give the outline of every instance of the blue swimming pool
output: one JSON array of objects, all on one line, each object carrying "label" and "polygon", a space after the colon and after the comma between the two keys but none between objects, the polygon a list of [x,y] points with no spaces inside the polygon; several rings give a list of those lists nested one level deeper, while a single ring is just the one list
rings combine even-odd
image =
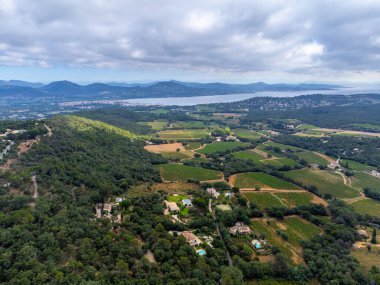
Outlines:
[{"label": "blue swimming pool", "polygon": [[197,253],[202,256],[205,255],[206,255],[206,251],[203,249],[202,249],[197,252]]}]

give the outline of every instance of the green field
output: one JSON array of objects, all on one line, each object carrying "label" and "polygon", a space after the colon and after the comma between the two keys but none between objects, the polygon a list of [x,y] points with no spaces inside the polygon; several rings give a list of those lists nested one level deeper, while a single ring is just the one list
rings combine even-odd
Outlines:
[{"label": "green field", "polygon": [[187,195],[179,194],[177,196],[171,195],[167,197],[167,201],[171,202],[175,202],[177,203],[183,200],[184,199],[188,199],[188,196]]},{"label": "green field", "polygon": [[206,145],[203,149],[198,150],[197,152],[204,154],[211,154],[219,152],[223,152],[235,149],[239,147],[246,146],[250,145],[248,143],[238,142],[216,142],[211,144]]},{"label": "green field", "polygon": [[185,149],[188,150],[193,150],[201,147],[201,143],[199,142],[191,142],[186,145],[184,145]]},{"label": "green field", "polygon": [[236,137],[245,139],[249,139],[254,140],[258,139],[262,137],[262,135],[254,131],[242,129],[234,129],[233,131],[236,136]]},{"label": "green field", "polygon": [[289,207],[295,207],[299,206],[308,205],[310,204],[313,198],[312,194],[308,192],[301,192],[297,193],[293,192],[286,192],[282,193],[275,193],[274,195],[281,199],[282,202]]},{"label": "green field", "polygon": [[300,152],[296,154],[299,158],[304,160],[309,164],[314,164],[327,166],[329,162],[328,161],[317,154],[311,151],[303,151],[305,152]]},{"label": "green field", "polygon": [[244,195],[250,202],[256,205],[262,210],[269,207],[282,207],[286,206],[280,201],[280,199],[272,195],[271,193],[263,191],[259,191],[255,192],[245,192]]},{"label": "green field", "polygon": [[250,160],[254,163],[256,164],[260,164],[261,163],[260,160],[265,159],[267,158],[251,150],[244,150],[246,151],[241,151],[233,153],[233,157],[240,159],[243,159]]},{"label": "green field", "polygon": [[306,186],[314,185],[320,193],[328,193],[335,197],[340,198],[352,198],[360,196],[358,192],[352,188],[348,186],[344,185],[343,178],[338,174],[330,172],[312,168],[308,169],[306,169],[287,171],[289,172],[282,172],[285,176],[293,179],[301,183]]},{"label": "green field", "polygon": [[360,191],[361,191],[365,188],[369,188],[375,190],[380,190],[380,178],[375,177],[369,174],[362,172],[355,172],[354,178],[352,180],[352,186]]},{"label": "green field", "polygon": [[253,188],[257,187],[264,188],[268,188],[288,190],[296,190],[300,189],[299,187],[286,181],[262,172],[249,172],[245,173],[241,173],[234,176],[235,179],[234,186],[241,188]]},{"label": "green field", "polygon": [[289,217],[286,217],[284,221],[285,225],[292,231],[296,233],[300,238],[301,240],[310,239],[315,236],[320,232],[320,228],[317,226],[307,221],[302,219],[297,216],[293,216]]},{"label": "green field", "polygon": [[173,124],[173,128],[184,129],[203,129],[207,127],[204,123],[205,122],[199,121],[179,121],[174,123]]},{"label": "green field", "polygon": [[380,201],[375,200],[371,199],[367,199],[363,200],[360,200],[351,204],[357,213],[366,214],[373,216],[380,217]]},{"label": "green field", "polygon": [[165,140],[176,140],[180,141],[191,140],[198,140],[200,139],[209,137],[209,135],[206,131],[202,130],[166,130],[157,133],[158,138]]},{"label": "green field", "polygon": [[152,129],[155,130],[159,131],[165,129],[166,125],[167,127],[168,121],[164,120],[155,120],[157,121],[149,122],[143,122],[143,124],[145,124],[149,126],[151,126]]},{"label": "green field", "polygon": [[275,167],[281,167],[286,166],[295,167],[297,164],[297,162],[289,158],[279,158],[277,159],[270,159],[262,160],[261,162],[265,164],[274,166]]},{"label": "green field", "polygon": [[375,169],[375,167],[371,166],[365,164],[350,160],[342,159],[341,158],[340,163],[345,168],[347,163],[348,169],[358,171],[370,171]]},{"label": "green field", "polygon": [[223,175],[222,173],[214,170],[204,169],[204,168],[188,166],[180,164],[164,164],[157,166],[161,174],[162,178],[166,181],[187,181],[188,179],[192,179],[200,181],[212,180],[221,179]]},{"label": "green field", "polygon": [[170,159],[176,160],[177,159],[181,160],[182,159],[190,158],[191,156],[184,152],[161,152],[160,154],[164,157]]}]

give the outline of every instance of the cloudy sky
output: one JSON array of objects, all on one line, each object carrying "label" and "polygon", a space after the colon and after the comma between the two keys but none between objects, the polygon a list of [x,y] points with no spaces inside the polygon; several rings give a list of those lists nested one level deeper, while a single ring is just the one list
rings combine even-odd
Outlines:
[{"label": "cloudy sky", "polygon": [[259,81],[276,82],[345,82],[380,83],[380,0],[374,0],[314,0],[303,1],[241,0],[194,0],[190,1],[172,0],[93,0],[89,1],[67,0],[0,0],[0,79],[19,79],[44,82],[65,79],[81,82],[102,81],[147,81],[171,79],[200,81],[253,82]]}]

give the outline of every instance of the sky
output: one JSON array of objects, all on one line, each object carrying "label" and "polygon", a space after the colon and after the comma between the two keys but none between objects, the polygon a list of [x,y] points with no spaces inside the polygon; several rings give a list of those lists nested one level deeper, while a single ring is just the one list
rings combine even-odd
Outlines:
[{"label": "sky", "polygon": [[0,80],[16,79],[43,82],[58,80],[70,80],[78,83],[99,81],[142,82],[174,79],[187,81],[244,83],[263,81],[271,83],[278,82],[298,83],[303,82],[345,83],[380,83],[380,0],[316,0],[300,1],[286,0],[280,1],[264,0],[194,0],[190,1],[170,0],[93,0],[89,1],[67,0],[0,0]]}]

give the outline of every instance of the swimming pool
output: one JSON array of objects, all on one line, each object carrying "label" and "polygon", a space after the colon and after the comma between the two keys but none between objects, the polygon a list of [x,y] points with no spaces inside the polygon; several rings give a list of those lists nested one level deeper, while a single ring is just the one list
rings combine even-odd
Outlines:
[{"label": "swimming pool", "polygon": [[199,250],[198,249],[197,253],[202,256],[205,255],[206,255],[206,251],[203,249]]}]

